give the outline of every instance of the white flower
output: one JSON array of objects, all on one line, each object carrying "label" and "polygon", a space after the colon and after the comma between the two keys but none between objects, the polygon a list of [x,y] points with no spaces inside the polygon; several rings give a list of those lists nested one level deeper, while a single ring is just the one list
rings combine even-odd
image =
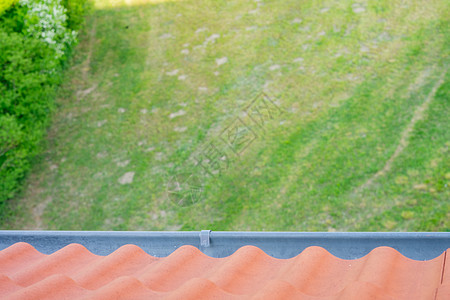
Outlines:
[{"label": "white flower", "polygon": [[28,7],[27,15],[25,17],[25,29],[28,34],[42,40],[50,46],[55,52],[55,58],[58,59],[64,55],[66,48],[76,42],[76,31],[70,31],[64,26],[67,19],[66,10],[61,4],[61,0],[20,0],[18,4]]}]

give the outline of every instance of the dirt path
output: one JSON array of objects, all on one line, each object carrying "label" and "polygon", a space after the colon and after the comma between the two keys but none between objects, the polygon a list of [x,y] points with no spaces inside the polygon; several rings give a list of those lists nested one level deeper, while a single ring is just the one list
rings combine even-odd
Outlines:
[{"label": "dirt path", "polygon": [[[88,74],[89,74],[92,55],[93,51],[96,32],[96,19],[94,19],[92,24],[92,28],[89,32],[88,48],[87,55],[87,56],[81,67],[81,75],[84,85],[86,86],[92,83],[90,83]],[[86,89],[76,91],[76,95],[78,99],[82,99],[92,92],[97,88],[97,84],[93,84],[93,85]]]},{"label": "dirt path", "polygon": [[423,103],[417,107],[411,120],[407,126],[401,134],[400,141],[394,153],[386,162],[383,168],[375,174],[367,181],[362,185],[358,187],[356,191],[360,192],[368,187],[373,184],[374,181],[385,174],[390,171],[393,163],[397,158],[404,150],[408,146],[410,137],[416,123],[423,119],[424,115],[436,93],[437,89],[443,84],[446,71],[446,69],[440,76],[438,80],[428,95]]},{"label": "dirt path", "polygon": [[94,46],[93,47],[96,33],[96,19],[94,19],[92,24],[92,28],[89,32],[88,50],[86,59],[83,63],[82,70],[81,68],[83,81],[86,82],[88,81],[88,74],[90,70],[90,67],[93,50]]}]

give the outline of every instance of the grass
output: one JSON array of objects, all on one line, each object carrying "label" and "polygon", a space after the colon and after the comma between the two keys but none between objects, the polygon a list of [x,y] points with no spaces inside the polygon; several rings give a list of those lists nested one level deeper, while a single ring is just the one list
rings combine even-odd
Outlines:
[{"label": "grass", "polygon": [[[89,17],[72,65],[59,92],[58,106],[46,142],[46,152],[37,158],[23,194],[9,202],[10,216],[0,223],[6,229],[125,230],[210,230],[366,231],[450,231],[449,163],[450,129],[448,124],[450,83],[447,71],[449,47],[449,4],[444,1],[272,1],[144,1],[96,0],[96,11]],[[256,98],[256,105],[268,104],[270,111],[260,105],[260,114],[243,113]],[[233,144],[240,154],[236,154],[225,144],[234,138],[241,144]],[[123,184],[124,174],[133,172],[132,182]],[[263,91],[272,102],[258,97]]]}]

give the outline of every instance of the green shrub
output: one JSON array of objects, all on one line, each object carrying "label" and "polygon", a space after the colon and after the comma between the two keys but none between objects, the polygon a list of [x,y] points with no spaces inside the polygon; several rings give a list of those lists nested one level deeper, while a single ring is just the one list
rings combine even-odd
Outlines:
[{"label": "green shrub", "polygon": [[28,7],[17,4],[5,10],[5,11],[0,17],[0,27],[5,31],[9,33],[13,32],[20,33],[24,32],[25,17],[27,13]]},{"label": "green shrub", "polygon": [[88,0],[62,0],[61,3],[67,10],[67,14],[68,18],[67,22],[67,26],[69,29],[78,31],[82,25],[84,21],[84,17],[90,7],[89,4]]},{"label": "green shrub", "polygon": [[10,8],[12,5],[18,2],[18,0],[0,0],[0,15],[6,10]]},{"label": "green shrub", "polygon": [[0,141],[0,202],[12,197],[18,187],[18,183],[30,167],[30,159],[36,154],[37,146],[43,135],[48,121],[48,117],[53,103],[54,87],[57,82],[57,73],[47,71],[55,68],[55,62],[52,58],[53,51],[42,41],[13,32],[7,33],[4,28],[0,28]]},{"label": "green shrub", "polygon": [[58,0],[20,0],[17,5],[9,6],[0,17],[0,204],[13,197],[20,188],[20,184],[30,168],[31,161],[39,151],[40,142],[45,134],[52,108],[54,104],[55,90],[61,78],[62,64],[66,58],[66,54],[76,42],[74,28],[79,28],[82,22],[82,16],[86,4],[85,0],[71,0],[65,1],[71,5],[72,29],[67,29],[68,21],[65,14],[65,9],[60,5]]}]

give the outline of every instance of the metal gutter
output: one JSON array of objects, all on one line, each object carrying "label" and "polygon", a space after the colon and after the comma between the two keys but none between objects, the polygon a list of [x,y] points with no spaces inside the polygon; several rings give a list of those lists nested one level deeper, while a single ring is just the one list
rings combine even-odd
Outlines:
[{"label": "metal gutter", "polygon": [[296,256],[308,247],[315,246],[322,247],[337,257],[344,259],[354,259],[359,258],[367,254],[376,247],[385,246],[392,247],[408,258],[416,260],[427,260],[435,258],[450,248],[450,232],[331,232],[230,232],[205,230],[201,231],[153,232],[135,231],[0,231],[0,251],[18,242],[25,242],[30,244],[39,251],[45,254],[50,254],[72,243],[81,244],[94,254],[101,255],[108,255],[122,246],[128,244],[135,244],[152,256],[161,257],[168,256],[176,249],[184,245],[191,245],[197,247],[204,253],[212,257],[224,257],[232,254],[241,247],[247,245],[253,245],[263,250],[267,254],[277,258],[290,258]]}]

